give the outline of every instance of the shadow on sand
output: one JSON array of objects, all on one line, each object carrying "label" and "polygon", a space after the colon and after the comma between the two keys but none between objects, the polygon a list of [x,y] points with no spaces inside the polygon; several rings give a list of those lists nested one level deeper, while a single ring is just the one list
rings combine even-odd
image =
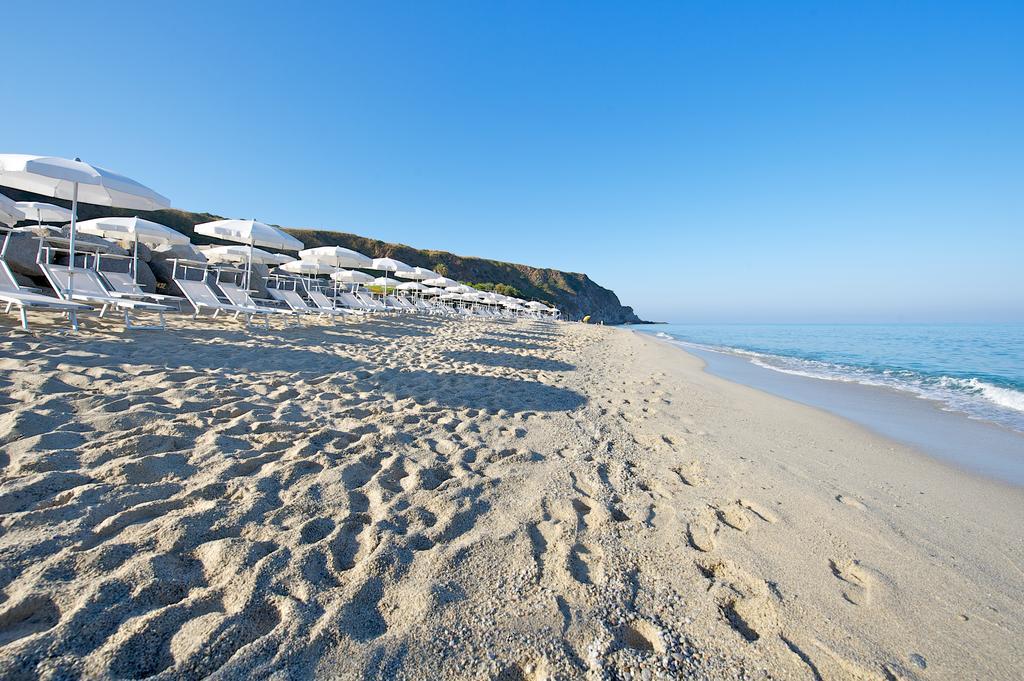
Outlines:
[{"label": "shadow on sand", "polygon": [[451,351],[443,353],[444,356],[455,361],[497,367],[545,371],[572,371],[576,369],[575,365],[562,361],[530,356],[525,356],[508,353],[473,351]]},{"label": "shadow on sand", "polygon": [[[127,364],[165,369],[183,369],[210,370],[238,373],[287,372],[305,377],[358,369],[368,366],[363,362],[328,352],[292,347],[277,347],[269,351],[265,345],[249,345],[244,342],[248,338],[244,332],[237,332],[238,338],[232,338],[232,333],[219,330],[209,334],[193,332],[142,337],[135,343],[95,338],[84,339],[89,355],[60,357],[61,363],[89,367]],[[342,345],[351,341],[345,337],[332,341]]]},{"label": "shadow on sand", "polygon": [[435,373],[427,371],[408,371],[389,369],[378,374],[381,389],[394,395],[396,399],[411,398],[423,404],[436,404],[450,408],[464,408],[479,409],[494,412],[505,410],[512,412],[535,411],[543,412],[572,411],[585,405],[587,401],[585,397],[573,391],[533,381],[514,380],[506,378],[452,373]]}]

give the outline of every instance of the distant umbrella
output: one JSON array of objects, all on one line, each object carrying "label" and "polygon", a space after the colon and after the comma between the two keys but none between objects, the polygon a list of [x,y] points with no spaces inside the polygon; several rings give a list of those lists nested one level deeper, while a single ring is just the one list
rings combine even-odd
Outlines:
[{"label": "distant umbrella", "polygon": [[374,276],[362,272],[347,270],[340,270],[331,274],[331,278],[336,281],[341,283],[360,284],[374,282]]},{"label": "distant umbrella", "polygon": [[[368,268],[385,272],[408,271],[412,269],[409,265],[392,258],[376,258]],[[386,296],[389,283],[384,283],[384,295]],[[388,281],[394,281],[393,279]]]},{"label": "distant umbrella", "polygon": [[399,270],[395,271],[395,276],[406,279],[419,280],[426,280],[439,277],[438,274],[425,268],[419,267],[412,267],[411,269]]},{"label": "distant umbrella", "polygon": [[[251,249],[258,246],[283,250],[298,251],[303,248],[302,242],[278,228],[255,220],[226,219],[199,224],[195,226],[195,233],[246,245]],[[252,258],[246,264],[245,287],[250,288]],[[279,260],[272,264],[280,264]]]},{"label": "distant umbrella", "polygon": [[53,222],[66,223],[71,220],[72,214],[70,210],[50,203],[31,201],[19,202],[15,205],[25,214],[26,219],[35,219],[40,226],[43,222]]},{"label": "distant umbrella", "polygon": [[303,250],[299,252],[300,259],[315,262],[319,262],[337,267],[343,267],[347,268],[356,267],[370,268],[373,262],[371,258],[353,250],[337,246],[327,246]]},{"label": "distant umbrella", "polygon": [[133,277],[137,283],[138,244],[141,243],[151,248],[191,244],[188,236],[161,224],[136,217],[107,217],[78,222],[78,228],[80,232],[110,239],[129,241],[133,241],[133,252],[132,271]]},{"label": "distant umbrella", "polygon": [[203,255],[211,262],[225,262],[239,264],[250,264],[281,265],[281,254],[271,253],[262,249],[248,246],[237,245],[208,246],[200,249]]}]

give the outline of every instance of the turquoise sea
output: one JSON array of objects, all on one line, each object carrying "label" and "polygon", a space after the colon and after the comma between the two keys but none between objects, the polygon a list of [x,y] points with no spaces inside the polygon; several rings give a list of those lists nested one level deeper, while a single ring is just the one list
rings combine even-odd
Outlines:
[{"label": "turquoise sea", "polygon": [[800,324],[758,325],[721,324],[713,325],[670,324],[635,328],[696,348],[744,357],[752,363],[775,371],[829,381],[881,386],[936,401],[942,408],[1024,432],[1024,324],[919,324],[847,325]]}]

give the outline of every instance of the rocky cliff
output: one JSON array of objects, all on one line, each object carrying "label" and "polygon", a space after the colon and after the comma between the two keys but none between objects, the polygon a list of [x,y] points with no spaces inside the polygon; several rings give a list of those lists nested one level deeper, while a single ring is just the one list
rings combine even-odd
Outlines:
[{"label": "rocky cliff", "polygon": [[[502,284],[515,290],[510,293],[531,300],[537,300],[556,307],[569,319],[579,319],[588,314],[592,321],[613,324],[641,322],[630,307],[622,305],[614,292],[599,285],[584,274],[458,255],[443,251],[420,249],[405,245],[385,242],[347,233],[324,230],[285,228],[310,248],[319,246],[338,245],[358,251],[372,257],[393,257],[410,265],[443,270],[453,279],[486,288]],[[222,218],[211,214],[172,210],[142,213],[81,204],[79,208],[80,219],[91,219],[96,217],[137,215],[168,226],[188,235],[195,244],[215,243],[212,239],[194,234],[193,225]],[[68,203],[5,188],[2,192],[16,200],[43,200],[63,205]],[[161,279],[162,272],[157,271],[155,279],[146,266],[146,272],[140,267],[140,282],[147,283]],[[31,274],[27,269],[19,273]],[[150,259],[147,251],[145,261]]]}]

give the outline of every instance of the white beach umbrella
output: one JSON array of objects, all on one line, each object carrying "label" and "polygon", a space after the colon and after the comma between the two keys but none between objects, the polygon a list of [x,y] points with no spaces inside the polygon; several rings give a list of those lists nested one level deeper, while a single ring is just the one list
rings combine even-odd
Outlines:
[{"label": "white beach umbrella", "polygon": [[373,276],[365,273],[353,270],[340,270],[331,274],[330,277],[338,284],[345,284],[356,285],[369,283],[375,280]]},{"label": "white beach umbrella", "polygon": [[399,270],[395,272],[395,276],[401,278],[421,281],[436,278],[440,275],[423,267],[413,267],[410,269]]},{"label": "white beach umbrella", "polygon": [[314,276],[320,275],[331,274],[338,271],[336,267],[324,263],[305,260],[293,260],[281,265],[280,269],[290,273]]},{"label": "white beach umbrella", "polygon": [[441,276],[425,280],[422,283],[427,286],[438,288],[446,288],[452,286],[458,286],[459,282],[449,278]]},{"label": "white beach umbrella", "polygon": [[341,283],[360,284],[369,283],[374,281],[374,276],[361,272],[350,270],[341,270],[332,274],[331,278],[336,281]]},{"label": "white beach umbrella", "polygon": [[280,265],[280,255],[268,252],[262,249],[243,245],[224,245],[216,246],[199,247],[202,253],[210,262],[225,262],[239,264],[253,264]]},{"label": "white beach umbrella", "polygon": [[370,268],[373,262],[371,258],[353,250],[337,246],[327,246],[303,250],[299,251],[299,257],[303,260],[315,262],[320,262],[337,267],[343,267],[347,268],[356,267]]},{"label": "white beach umbrella", "polygon": [[399,284],[396,288],[399,290],[406,291],[422,291],[426,288],[421,284],[417,282],[407,282]]},{"label": "white beach umbrella", "polygon": [[35,219],[40,226],[43,222],[53,222],[66,223],[71,220],[72,214],[70,210],[53,204],[43,202],[31,201],[17,202],[16,206],[24,213],[27,219]]},{"label": "white beach umbrella", "polygon": [[273,253],[270,255],[275,256],[275,262],[278,266],[282,266],[289,263],[297,261],[297,259],[293,257],[286,254],[277,253]]},{"label": "white beach umbrella", "polygon": [[328,275],[337,272],[338,268],[324,263],[305,260],[292,260],[292,261],[282,264],[279,269],[293,274],[306,275],[307,286],[312,284],[311,279],[319,275]]},{"label": "white beach umbrella", "polygon": [[133,180],[103,168],[85,163],[79,159],[71,160],[55,157],[14,154],[0,154],[0,185],[7,186],[45,196],[72,201],[69,253],[70,265],[69,288],[74,291],[75,245],[77,229],[77,206],[79,201],[90,204],[149,211],[171,207],[169,199]]},{"label": "white beach umbrella", "polygon": [[79,222],[77,227],[80,232],[114,240],[133,241],[133,257],[132,268],[133,278],[137,281],[138,243],[141,243],[152,248],[156,248],[191,244],[188,236],[161,224],[136,217],[105,217]]},{"label": "white beach umbrella", "polygon": [[17,203],[5,195],[0,194],[0,222],[13,226],[18,222],[26,219],[24,212],[18,208]]},{"label": "white beach umbrella", "polygon": [[376,286],[385,287],[395,287],[399,286],[402,282],[392,278],[386,277],[379,277],[372,280],[372,285]]},{"label": "white beach umbrella", "polygon": [[402,262],[392,258],[375,258],[367,268],[377,270],[389,272],[395,272],[401,270],[407,271],[413,269],[409,266]]},{"label": "white beach umbrella", "polygon": [[246,245],[285,250],[298,251],[303,248],[302,242],[278,228],[255,220],[224,219],[195,225],[195,233]]},{"label": "white beach umbrella", "polygon": [[[372,264],[367,268],[387,272],[408,271],[412,269],[409,265],[392,258],[374,258]],[[384,295],[386,296],[389,283],[393,279],[384,284]]]},{"label": "white beach umbrella", "polygon": [[[245,244],[251,249],[258,246],[283,250],[298,251],[303,248],[302,242],[278,228],[255,220],[224,219],[195,225],[195,233],[228,241]],[[248,289],[250,285],[252,261],[246,263],[245,285]],[[270,264],[281,264],[279,261]]]}]

